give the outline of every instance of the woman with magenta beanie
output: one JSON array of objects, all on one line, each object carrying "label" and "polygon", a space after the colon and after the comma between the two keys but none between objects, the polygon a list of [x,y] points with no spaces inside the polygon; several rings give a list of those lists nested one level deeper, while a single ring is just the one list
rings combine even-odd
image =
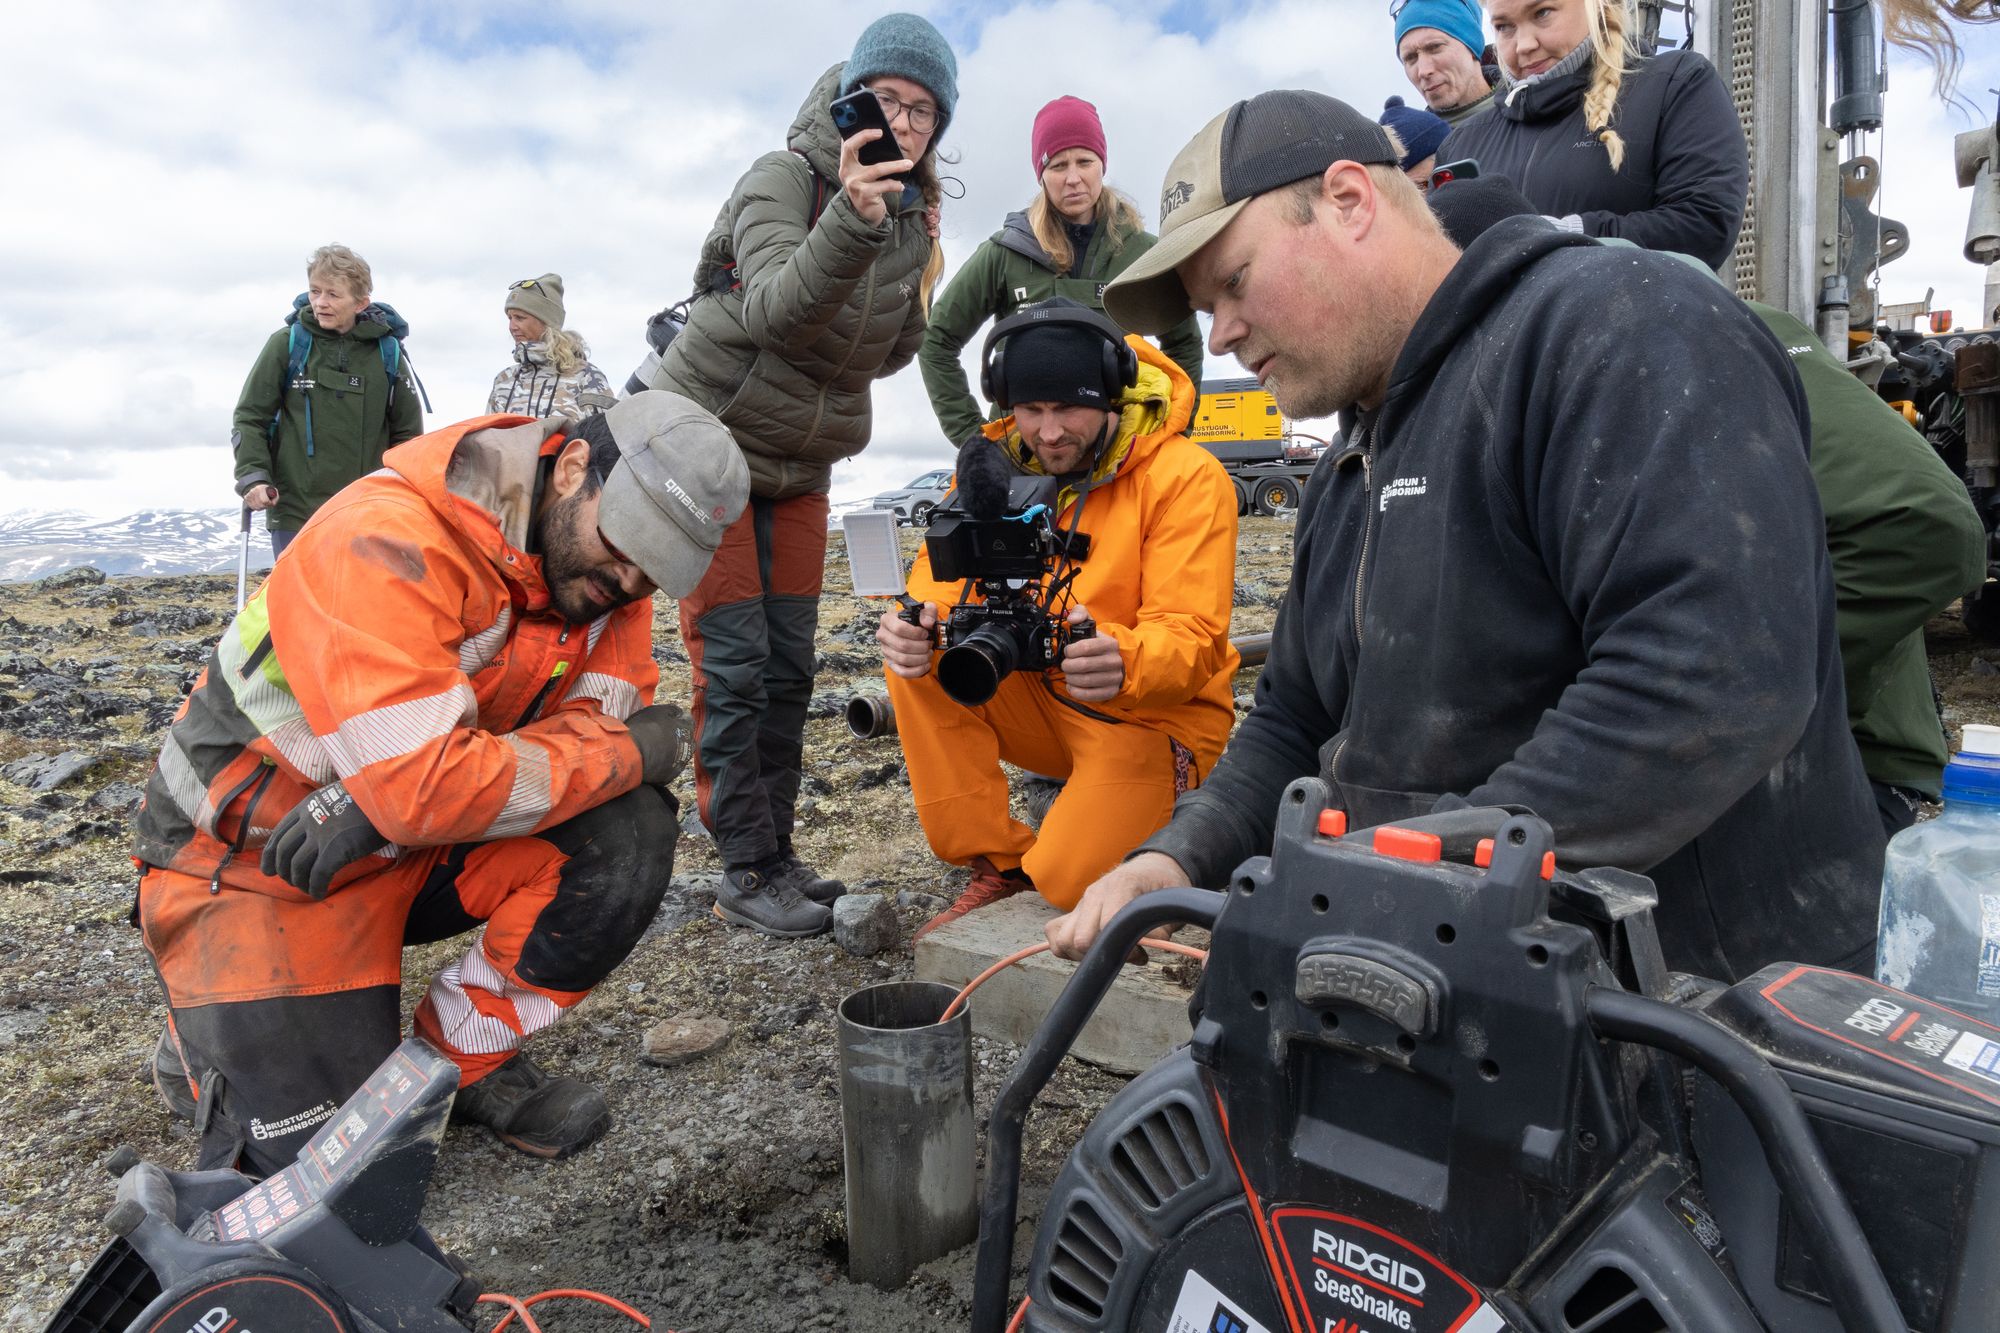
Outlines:
[{"label": "woman with magenta beanie", "polygon": [[[1046,104],[1035,116],[1031,137],[1031,164],[1041,186],[1026,210],[1009,214],[1000,230],[981,243],[934,303],[919,359],[926,388],[945,438],[955,446],[990,419],[972,394],[959,355],[984,322],[1060,295],[1102,312],[1102,288],[1156,243],[1133,204],[1104,183],[1107,147],[1103,128],[1093,104],[1065,95]],[[1185,371],[1199,392],[1203,344],[1198,326],[1193,318],[1159,339],[1161,349]]]}]

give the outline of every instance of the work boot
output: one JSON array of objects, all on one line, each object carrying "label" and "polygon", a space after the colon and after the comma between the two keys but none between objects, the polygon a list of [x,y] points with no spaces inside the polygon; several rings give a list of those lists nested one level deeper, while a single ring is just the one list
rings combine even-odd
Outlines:
[{"label": "work boot", "polygon": [[720,919],[779,938],[801,938],[821,935],[830,929],[832,918],[830,907],[806,899],[799,885],[802,876],[783,873],[778,859],[756,865],[725,869],[713,911]]},{"label": "work boot", "polygon": [[939,926],[977,909],[1034,888],[1032,880],[1019,867],[1002,872],[983,857],[976,857],[969,863],[975,874],[955,902],[914,932],[912,940],[920,939]]},{"label": "work boot", "polygon": [[170,1028],[164,1027],[148,1069],[151,1079],[161,1100],[171,1115],[190,1124],[194,1121],[197,1101],[183,1058]]},{"label": "work boot", "polygon": [[842,881],[820,876],[801,860],[787,841],[780,844],[777,863],[771,877],[788,879],[801,895],[815,903],[829,905],[849,891]]},{"label": "work boot", "polygon": [[572,1077],[550,1075],[522,1052],[474,1084],[458,1089],[451,1110],[451,1120],[487,1126],[500,1141],[524,1153],[551,1160],[565,1158],[594,1141],[610,1127],[612,1117],[605,1096],[593,1086]]}]

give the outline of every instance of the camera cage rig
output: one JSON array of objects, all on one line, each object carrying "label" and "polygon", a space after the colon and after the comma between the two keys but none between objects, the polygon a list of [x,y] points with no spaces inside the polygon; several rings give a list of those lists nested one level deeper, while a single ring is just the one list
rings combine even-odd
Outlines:
[{"label": "camera cage rig", "polygon": [[[1071,587],[1089,548],[1089,535],[1076,531],[1084,505],[1079,497],[1066,530],[1055,525],[1060,481],[1048,476],[1019,476],[1012,481],[1003,515],[975,519],[956,494],[935,512],[924,539],[932,573],[940,582],[961,582],[960,600],[945,610],[937,627],[937,641],[944,651],[938,663],[938,682],[955,701],[973,707],[990,699],[1006,676],[1019,669],[1047,670],[1058,663],[1067,644],[1095,633],[1089,621],[1070,623]],[[916,608],[906,608],[905,618],[915,620]]]}]

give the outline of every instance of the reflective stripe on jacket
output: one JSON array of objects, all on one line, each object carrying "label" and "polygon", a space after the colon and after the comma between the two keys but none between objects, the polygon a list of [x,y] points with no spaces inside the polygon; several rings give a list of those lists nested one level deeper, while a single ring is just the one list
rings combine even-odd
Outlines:
[{"label": "reflective stripe on jacket", "polygon": [[[455,425],[391,450],[382,469],[341,492],[310,522],[255,596],[228,626],[165,740],[137,820],[136,858],[235,887],[288,896],[297,891],[258,872],[259,850],[280,818],[312,790],[339,777],[380,832],[398,847],[434,846],[531,834],[633,789],[641,778],[638,751],[621,719],[650,700],[659,677],[651,653],[651,602],[626,605],[586,625],[571,625],[553,610],[528,533],[543,462],[567,442],[538,423],[491,415]],[[385,864],[370,856],[342,871],[336,886]]]}]

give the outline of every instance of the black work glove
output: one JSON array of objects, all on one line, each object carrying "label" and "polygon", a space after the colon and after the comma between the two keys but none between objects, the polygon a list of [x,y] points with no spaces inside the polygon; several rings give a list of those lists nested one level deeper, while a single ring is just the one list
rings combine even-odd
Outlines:
[{"label": "black work glove", "polygon": [[316,900],[325,899],[334,875],[349,864],[386,846],[389,840],[379,833],[339,780],[310,793],[281,819],[262,852],[260,867],[264,874],[281,879]]},{"label": "black work glove", "polygon": [[692,753],[693,741],[691,718],[678,704],[664,703],[640,708],[624,720],[641,753],[643,782],[655,785],[669,784],[681,773]]}]

